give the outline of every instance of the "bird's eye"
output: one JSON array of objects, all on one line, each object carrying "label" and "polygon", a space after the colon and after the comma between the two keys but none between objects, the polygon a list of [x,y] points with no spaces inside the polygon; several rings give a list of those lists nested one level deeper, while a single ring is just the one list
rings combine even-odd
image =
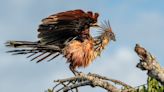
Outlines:
[{"label": "bird's eye", "polygon": [[113,35],[113,33],[110,33],[111,38]]}]

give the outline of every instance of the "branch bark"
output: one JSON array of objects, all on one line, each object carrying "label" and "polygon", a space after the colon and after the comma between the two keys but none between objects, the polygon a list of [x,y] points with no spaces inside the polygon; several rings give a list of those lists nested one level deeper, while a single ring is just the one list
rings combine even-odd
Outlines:
[{"label": "branch bark", "polygon": [[164,68],[162,68],[156,59],[152,54],[151,56],[151,52],[150,54],[146,49],[142,47],[138,44],[136,44],[135,48],[135,52],[137,53],[140,58],[140,62],[137,64],[137,67],[141,69],[142,70],[148,71],[147,72],[148,76],[152,77],[159,81],[163,86],[164,84]]}]

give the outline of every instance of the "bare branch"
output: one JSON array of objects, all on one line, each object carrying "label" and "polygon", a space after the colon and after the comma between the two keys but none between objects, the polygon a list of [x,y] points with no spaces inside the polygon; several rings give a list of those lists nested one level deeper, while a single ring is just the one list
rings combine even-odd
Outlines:
[{"label": "bare branch", "polygon": [[64,92],[66,92],[70,90],[71,89],[73,89],[84,86],[91,85],[91,82],[87,81],[82,81],[84,82],[80,82],[76,84],[68,86],[64,88],[63,89]]},{"label": "bare branch", "polygon": [[150,54],[146,49],[142,47],[138,44],[136,44],[135,49],[136,52],[140,58],[141,58],[139,64],[138,62],[137,67],[141,69],[142,70],[147,70],[148,72],[147,71],[148,76],[152,77],[159,81],[163,86],[164,84],[164,68],[162,68],[156,59],[152,54],[151,56],[151,52]]},{"label": "bare branch", "polygon": [[[61,87],[62,85],[67,83],[67,85],[65,85],[61,88],[56,91],[52,90],[55,92],[64,91],[64,92],[68,92],[70,90],[78,88],[84,86],[99,87],[104,89],[110,92],[128,92],[127,89],[134,90],[134,88],[120,81],[112,79],[102,76],[101,76],[97,74],[93,74],[89,73],[90,74],[79,73],[79,74],[73,77],[68,78],[64,79],[55,80],[54,82],[57,82],[57,86],[54,87],[55,90],[55,88],[57,89],[56,87],[60,85]],[[111,84],[111,83],[118,84],[122,86],[123,86],[124,90],[122,90]]]},{"label": "bare branch", "polygon": [[110,81],[116,84],[122,85],[123,86],[127,88],[133,88],[133,87],[129,85],[124,83],[124,82],[117,80],[105,77],[106,76],[101,76],[97,74],[93,74],[89,73],[89,75],[100,78],[101,79]]}]

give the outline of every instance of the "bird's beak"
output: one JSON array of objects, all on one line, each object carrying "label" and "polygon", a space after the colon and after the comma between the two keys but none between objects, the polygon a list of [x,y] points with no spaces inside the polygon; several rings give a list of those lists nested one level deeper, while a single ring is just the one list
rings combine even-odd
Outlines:
[{"label": "bird's beak", "polygon": [[116,39],[114,35],[112,38],[113,41],[116,41]]},{"label": "bird's beak", "polygon": [[93,27],[101,27],[96,23],[94,23],[89,26]]}]

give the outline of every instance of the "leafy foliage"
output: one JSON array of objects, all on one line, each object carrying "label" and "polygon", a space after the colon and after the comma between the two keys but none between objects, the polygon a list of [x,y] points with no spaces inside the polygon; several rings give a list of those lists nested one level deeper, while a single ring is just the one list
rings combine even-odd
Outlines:
[{"label": "leafy foliage", "polygon": [[46,91],[44,92],[53,92],[53,90],[49,89]]},{"label": "leafy foliage", "polygon": [[147,91],[150,92],[164,92],[164,86],[163,86],[155,79],[151,77],[148,77],[148,81],[147,85],[148,85]]},{"label": "leafy foliage", "polygon": [[157,80],[151,77],[148,77],[147,81],[147,85],[144,85],[140,86],[137,90],[137,92],[164,92],[164,86],[160,84]]}]

